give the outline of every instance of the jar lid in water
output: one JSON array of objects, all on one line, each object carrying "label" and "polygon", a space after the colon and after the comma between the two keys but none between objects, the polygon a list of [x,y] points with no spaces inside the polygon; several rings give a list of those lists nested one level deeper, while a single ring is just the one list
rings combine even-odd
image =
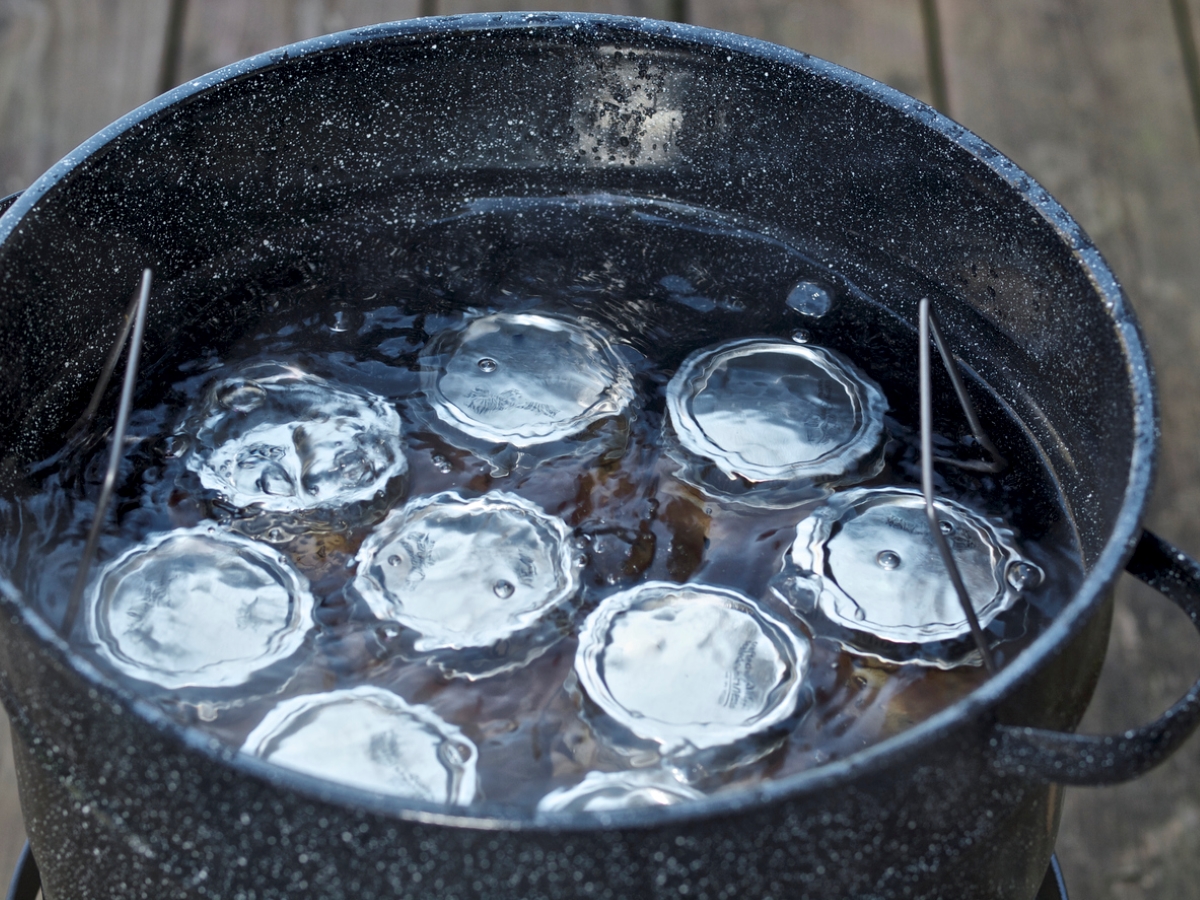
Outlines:
[{"label": "jar lid in water", "polygon": [[670,422],[684,457],[684,478],[702,489],[741,494],[750,501],[754,492],[765,495],[767,489],[810,484],[845,484],[879,472],[886,398],[875,383],[840,355],[820,347],[766,339],[742,339],[700,351],[687,358],[667,385],[667,406]]},{"label": "jar lid in water", "polygon": [[395,621],[417,633],[413,647],[418,652],[485,648],[507,640],[510,654],[519,654],[517,635],[545,622],[548,615],[578,593],[580,578],[580,557],[566,523],[514,494],[495,491],[469,500],[452,491],[415,499],[392,513],[369,535],[360,549],[354,587],[378,618]]},{"label": "jar lid in water", "polygon": [[249,682],[254,674],[296,653],[313,624],[314,600],[306,580],[285,556],[274,549],[208,524],[157,535],[125,552],[104,567],[89,593],[86,622],[89,638],[105,660],[125,675],[169,689],[235,687]]},{"label": "jar lid in water", "polygon": [[[634,735],[630,750],[640,741],[656,745],[664,758],[724,746],[774,731],[797,712],[811,649],[807,639],[763,610],[754,600],[736,591],[708,585],[648,582],[607,597],[589,616],[581,630],[575,664],[576,677],[587,699],[619,726]],[[592,724],[619,746],[626,738],[600,723]]]},{"label": "jar lid in water", "polygon": [[538,813],[604,813],[618,810],[665,806],[704,798],[704,794],[682,781],[670,770],[658,768],[614,772],[589,772],[582,782],[571,787],[557,789],[544,796],[537,806]]},{"label": "jar lid in water", "polygon": [[281,512],[334,507],[375,499],[392,479],[407,473],[399,414],[391,403],[376,395],[340,387],[290,367],[266,364],[249,367],[236,376],[222,379],[207,392],[202,408],[184,426],[191,440],[185,462],[205,487],[217,492],[232,505]]},{"label": "jar lid in water", "polygon": [[476,795],[477,748],[458,728],[446,722],[427,707],[410,704],[392,692],[372,686],[358,687],[290,698],[276,705],[246,738],[241,750],[273,764],[350,786],[397,797],[457,805],[469,804]]},{"label": "jar lid in water", "polygon": [[497,313],[472,319],[463,327],[434,342],[426,356],[426,393],[439,420],[469,437],[491,443],[506,443],[520,448],[533,447],[573,437],[601,420],[622,414],[634,396],[632,371],[617,353],[610,338],[596,326],[543,313]]},{"label": "jar lid in water", "polygon": [[[805,582],[810,601],[795,602],[806,590],[792,591],[792,600],[818,634],[828,631],[820,620],[832,627],[845,645],[891,661],[912,661],[940,665],[954,660],[931,658],[928,651],[911,659],[898,648],[890,654],[879,642],[926,645],[969,637],[970,627],[929,528],[922,493],[912,488],[858,489],[834,496],[828,504],[800,523],[789,556],[793,573]],[[1041,571],[1018,553],[1011,529],[952,500],[935,499],[936,514],[982,628],[1015,605],[1022,590],[1041,581]]]}]

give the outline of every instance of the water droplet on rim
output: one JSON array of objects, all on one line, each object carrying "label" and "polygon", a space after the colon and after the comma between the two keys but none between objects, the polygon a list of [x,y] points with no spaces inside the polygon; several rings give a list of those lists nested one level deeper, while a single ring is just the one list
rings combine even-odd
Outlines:
[{"label": "water droplet on rim", "polygon": [[345,304],[339,304],[331,309],[328,318],[328,327],[331,332],[336,333],[345,333],[351,330],[353,326],[352,321],[352,313],[349,307]]},{"label": "water droplet on rim", "polygon": [[1007,580],[1012,587],[1018,590],[1037,587],[1041,583],[1043,576],[1039,568],[1029,563],[1021,561],[1015,561],[1008,566],[1006,574]]},{"label": "water droplet on rim", "polygon": [[790,292],[786,300],[787,305],[801,314],[816,318],[823,316],[829,311],[832,305],[832,299],[829,293],[819,285],[809,281],[801,281]]},{"label": "water droplet on rim", "polygon": [[898,568],[901,564],[901,558],[899,554],[891,550],[884,550],[879,552],[876,558],[877,564],[882,568],[888,570],[893,570]]}]

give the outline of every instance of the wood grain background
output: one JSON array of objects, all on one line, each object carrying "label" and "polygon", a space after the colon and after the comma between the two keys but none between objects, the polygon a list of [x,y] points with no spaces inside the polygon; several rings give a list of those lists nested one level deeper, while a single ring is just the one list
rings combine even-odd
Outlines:
[{"label": "wood grain background", "polygon": [[[626,0],[521,4],[507,0],[0,0],[0,196],[26,187],[55,160],[95,131],[168,86],[256,52],[326,32],[421,14],[528,8],[609,12],[660,17],[684,15],[691,22],[772,40],[844,64],[944,108],[1032,173],[1079,219],[1117,272],[1137,308],[1156,366],[1162,399],[1163,456],[1149,525],[1193,554],[1200,553],[1200,154],[1179,27],[1184,15],[1200,16],[1200,0]],[[1200,737],[1150,776],[1120,788],[1069,791],[1058,850],[1075,900],[1196,900],[1200,895]],[[1200,643],[1182,616],[1128,579],[1122,582],[1108,664],[1083,730],[1112,731],[1138,724],[1176,699],[1200,668]],[[5,722],[0,716],[0,877],[6,880],[23,840]]]}]

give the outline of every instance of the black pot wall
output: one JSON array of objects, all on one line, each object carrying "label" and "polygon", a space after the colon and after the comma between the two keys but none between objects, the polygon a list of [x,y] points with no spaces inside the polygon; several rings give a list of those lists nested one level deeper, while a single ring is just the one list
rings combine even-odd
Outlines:
[{"label": "black pot wall", "polygon": [[[33,640],[8,640],[0,660],[16,692],[4,698],[13,720],[22,809],[49,900],[109,897],[159,899],[308,897],[335,900],[448,897],[523,900],[589,897],[636,898],[928,898],[994,900],[1033,899],[1047,868],[1058,824],[1060,790],[1000,774],[984,753],[990,731],[988,718],[970,718],[880,762],[830,767],[825,777],[768,803],[756,795],[680,821],[586,830],[522,830],[517,823],[465,821],[449,817],[363,809],[313,780],[234,768],[228,749],[183,744],[170,727],[154,727],[119,697],[89,684]],[[1040,710],[1037,725],[1073,728],[1090,694],[1107,641],[1107,607],[1032,685],[1027,695],[1053,687],[1057,703]]]},{"label": "black pot wall", "polygon": [[785,240],[795,237],[824,263],[911,322],[920,296],[934,297],[951,343],[1018,415],[1057,477],[1092,572],[1055,625],[987,687],[935,719],[857,757],[738,797],[614,818],[608,827],[544,828],[413,808],[258,765],[182,732],[75,657],[7,582],[0,586],[0,686],[15,726],[23,807],[49,897],[584,897],[708,897],[1033,898],[1045,869],[1057,824],[1058,792],[1002,773],[990,758],[994,722],[1074,728],[1090,694],[1108,635],[1106,593],[1134,536],[1152,473],[1154,414],[1149,375],[1132,316],[1112,276],[1074,222],[1037,185],[985,144],[921,104],[837,67],[759,42],[663,23],[595,17],[509,15],[421,20],[320,39],[241,64],[179,89],[118,123],[48,173],[0,221],[0,391],[11,425],[0,438],[4,477],[19,491],[24,463],[51,452],[86,402],[137,274],[148,264],[158,286],[146,329],[147,376],[189,328],[245,329],[262,294],[193,277],[214,260],[242,253],[250,283],[268,286],[291,264],[286,240],[246,256],[266,236],[317,232],[324,222],[451,208],[464,197],[608,192],[673,200],[733,215]]}]

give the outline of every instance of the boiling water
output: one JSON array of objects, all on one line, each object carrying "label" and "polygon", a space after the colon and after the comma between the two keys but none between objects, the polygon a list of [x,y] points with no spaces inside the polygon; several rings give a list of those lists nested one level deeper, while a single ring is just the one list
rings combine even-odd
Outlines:
[{"label": "boiling water", "polygon": [[[574,669],[580,627],[605,598],[649,582],[695,582],[750,597],[770,619],[806,636],[805,626],[774,587],[798,528],[827,499],[820,489],[778,504],[713,495],[683,476],[664,439],[668,381],[690,354],[738,339],[778,338],[835,350],[880,386],[889,406],[881,461],[856,488],[917,484],[915,332],[848,280],[793,245],[699,210],[605,196],[475,202],[444,216],[396,224],[383,217],[272,239],[162,289],[198,301],[239,304],[239,333],[198,320],[143,375],[116,501],[101,542],[96,572],[114,573],[114,559],[160,580],[147,596],[74,623],[74,645],[181,721],[239,747],[278,747],[277,762],[363,786],[361,772],[379,768],[380,791],[392,792],[404,758],[423,773],[408,797],[466,803],[526,816],[548,811],[673,802],[790,775],[855,752],[923,720],[968,693],[986,678],[979,666],[898,665],[821,635],[812,639],[796,711],[771,738],[731,762],[663,770],[657,757],[633,755],[598,728]],[[499,496],[561,523],[562,591],[506,642],[485,617],[485,649],[430,629],[423,639],[392,619],[362,579],[388,582],[387,568],[402,542],[404,502],[468,502]],[[997,477],[938,466],[938,494],[1011,527],[1037,585],[1024,585],[1018,604],[988,628],[1000,665],[1008,661],[1050,620],[1081,574],[1070,526],[1039,454],[982,385],[976,385],[983,420],[1011,464]],[[432,391],[429,378],[457,340],[480,356],[451,386],[469,399],[496,367],[523,360],[498,356],[473,324],[495,314],[556,322],[586,321],[607,343],[562,345],[563,382],[588,410],[603,396],[606,407],[565,432],[549,424],[529,439],[506,441],[488,431],[499,420],[525,421],[497,400],[468,409],[454,391]],[[102,428],[32,470],[29,490],[5,505],[4,565],[49,621],[61,622],[108,452]],[[220,629],[191,629],[173,619],[170,584],[248,580],[230,567],[247,553],[241,541],[258,543],[302,582],[312,609],[269,608],[274,619],[316,623],[253,665],[221,664],[219,679],[137,669],[142,658],[162,671],[171,642],[192,642],[183,657],[225,656]],[[939,456],[976,457],[946,382],[935,379]],[[358,707],[370,709],[364,739],[392,749],[358,764],[323,758]],[[523,591],[520,571],[484,558],[462,577],[487,603]],[[188,555],[202,538],[171,544],[159,536],[181,528],[236,536],[204,560]],[[448,789],[430,788],[429,767],[440,759],[451,774]],[[335,722],[306,743],[297,730],[303,722]],[[425,744],[401,753],[395,735],[420,733]],[[560,419],[562,394],[533,412]],[[525,360],[527,375],[554,387],[536,360]],[[169,549],[180,574],[159,572]],[[605,395],[596,371],[621,388]],[[114,661],[122,638],[134,649]]]}]

